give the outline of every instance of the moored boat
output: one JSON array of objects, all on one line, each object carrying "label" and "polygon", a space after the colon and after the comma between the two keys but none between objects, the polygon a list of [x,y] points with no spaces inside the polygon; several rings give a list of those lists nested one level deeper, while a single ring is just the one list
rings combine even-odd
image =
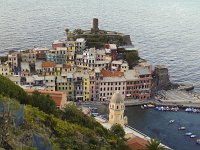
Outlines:
[{"label": "moored boat", "polygon": [[196,142],[198,144],[200,144],[200,139],[197,139]]},{"label": "moored boat", "polygon": [[174,120],[170,120],[169,123],[174,123],[176,121]]},{"label": "moored boat", "polygon": [[190,138],[195,138],[197,136],[195,135],[191,135]]},{"label": "moored boat", "polygon": [[156,106],[152,104],[147,104],[148,108],[154,108]]},{"label": "moored boat", "polygon": [[191,136],[193,134],[190,132],[185,133],[186,136]]},{"label": "moored boat", "polygon": [[187,128],[183,126],[181,127],[179,127],[178,130],[185,130]]}]

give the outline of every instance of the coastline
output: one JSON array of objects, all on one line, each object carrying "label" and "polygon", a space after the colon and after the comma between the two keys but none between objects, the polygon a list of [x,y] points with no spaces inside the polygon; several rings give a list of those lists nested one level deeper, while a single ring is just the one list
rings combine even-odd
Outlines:
[{"label": "coastline", "polygon": [[[150,140],[151,138],[145,134],[132,127],[128,125],[127,126],[123,126],[123,128],[126,134],[125,136],[127,135],[130,139],[134,137],[139,137],[146,141]],[[94,117],[96,121],[100,123],[104,128],[105,126],[105,128],[110,130],[111,126],[112,126],[108,121],[108,120],[102,117],[98,116],[96,117]],[[168,150],[172,150],[171,148],[161,143],[161,147],[162,146]]]}]

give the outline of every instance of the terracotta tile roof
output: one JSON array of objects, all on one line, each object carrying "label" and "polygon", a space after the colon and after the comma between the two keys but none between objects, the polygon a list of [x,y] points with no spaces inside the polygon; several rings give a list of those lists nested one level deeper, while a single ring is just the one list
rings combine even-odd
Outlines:
[{"label": "terracotta tile roof", "polygon": [[[60,107],[62,102],[63,92],[57,91],[50,91],[42,90],[38,90],[40,93],[48,95],[53,99],[56,104],[56,106],[59,106]],[[29,94],[33,94],[31,93],[35,90],[26,89],[28,90],[24,90]]]},{"label": "terracotta tile roof", "polygon": [[66,69],[73,67],[69,64],[63,64],[63,68],[67,68]]},{"label": "terracotta tile roof", "polygon": [[57,107],[60,107],[61,106],[62,98],[63,97],[58,96],[60,97],[56,96],[52,96],[50,95],[54,101]]},{"label": "terracotta tile roof", "polygon": [[131,150],[141,150],[146,148],[146,144],[149,143],[147,141],[141,138],[136,136],[136,137],[133,138],[127,142],[127,143]]},{"label": "terracotta tile roof", "polygon": [[105,77],[115,77],[124,76],[124,73],[119,71],[114,71],[106,70],[102,70],[101,73],[102,76]]},{"label": "terracotta tile roof", "polygon": [[54,62],[42,62],[42,67],[55,67],[56,65],[56,63]]}]

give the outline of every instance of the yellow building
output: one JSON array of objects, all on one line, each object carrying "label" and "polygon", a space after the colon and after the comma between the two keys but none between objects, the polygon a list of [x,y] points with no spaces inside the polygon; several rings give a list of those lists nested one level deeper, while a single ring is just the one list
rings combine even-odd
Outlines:
[{"label": "yellow building", "polygon": [[60,76],[62,72],[62,69],[63,65],[61,64],[56,64],[54,74],[56,76]]},{"label": "yellow building", "polygon": [[67,64],[74,64],[74,60],[75,52],[76,48],[75,50],[75,41],[69,41],[67,44]]},{"label": "yellow building", "polygon": [[89,75],[84,75],[84,79],[83,88],[83,93],[84,93],[83,97],[83,101],[89,101],[90,97],[90,82]]},{"label": "yellow building", "polygon": [[61,91],[66,92],[67,84],[67,79],[64,78],[60,76],[58,76],[56,80],[56,91]]}]

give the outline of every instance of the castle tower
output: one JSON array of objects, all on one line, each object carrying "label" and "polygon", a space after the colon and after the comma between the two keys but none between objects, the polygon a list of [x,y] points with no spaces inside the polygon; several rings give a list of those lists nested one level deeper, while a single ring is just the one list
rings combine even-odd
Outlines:
[{"label": "castle tower", "polygon": [[122,97],[121,93],[118,91],[116,91],[113,95],[110,100],[109,107],[109,123],[114,124],[121,124],[122,126],[126,124],[127,124],[127,117],[124,117],[124,109],[125,111],[124,99]]},{"label": "castle tower", "polygon": [[98,19],[97,18],[93,18],[93,28],[91,28],[91,32],[94,33],[95,33],[99,32],[98,23]]}]

